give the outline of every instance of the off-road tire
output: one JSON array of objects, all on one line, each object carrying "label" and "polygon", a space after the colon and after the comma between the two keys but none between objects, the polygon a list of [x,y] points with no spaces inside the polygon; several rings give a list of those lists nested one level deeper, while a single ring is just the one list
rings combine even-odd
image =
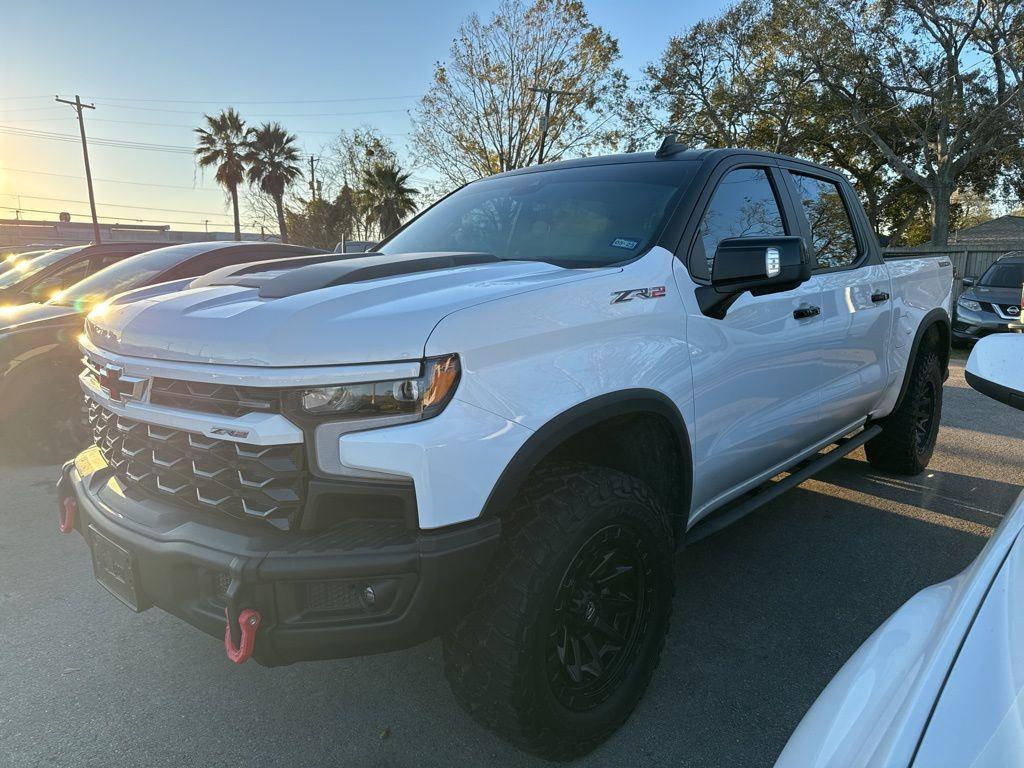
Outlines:
[{"label": "off-road tire", "polygon": [[[537,471],[512,503],[505,521],[502,549],[471,611],[444,638],[445,672],[458,701],[477,721],[524,749],[550,759],[569,760],[593,750],[628,718],[645,690],[658,663],[669,623],[673,592],[674,545],[668,513],[646,485],[634,477],[609,469],[577,464],[558,464]],[[617,653],[615,643],[603,642],[597,664],[582,664],[580,652],[598,647],[593,636],[624,639]],[[587,564],[605,559],[602,569],[614,564],[607,579]],[[608,677],[605,683],[592,671],[595,667]],[[632,570],[618,563],[634,563]],[[614,630],[611,636],[598,626]]]},{"label": "off-road tire", "polygon": [[865,448],[868,461],[876,469],[900,475],[917,475],[926,468],[933,454],[941,418],[942,400],[942,364],[938,353],[927,347],[919,353],[914,362],[908,387],[903,400],[895,411],[880,422],[882,432],[867,442]]}]

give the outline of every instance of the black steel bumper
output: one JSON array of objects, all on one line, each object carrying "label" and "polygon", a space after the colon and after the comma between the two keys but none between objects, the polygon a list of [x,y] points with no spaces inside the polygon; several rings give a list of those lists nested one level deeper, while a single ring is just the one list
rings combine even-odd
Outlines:
[{"label": "black steel bumper", "polygon": [[219,514],[126,495],[95,449],[89,449],[64,466],[58,486],[61,504],[70,497],[78,501],[73,527],[95,548],[97,539],[113,543],[130,554],[134,607],[139,611],[155,605],[215,637],[225,638],[226,614],[234,617],[249,608],[263,615],[252,658],[266,665],[369,654],[409,647],[435,635],[462,614],[479,586],[500,539],[500,522],[494,519],[481,520],[435,532],[410,530],[404,521],[353,518],[322,532],[257,531],[258,526]]}]

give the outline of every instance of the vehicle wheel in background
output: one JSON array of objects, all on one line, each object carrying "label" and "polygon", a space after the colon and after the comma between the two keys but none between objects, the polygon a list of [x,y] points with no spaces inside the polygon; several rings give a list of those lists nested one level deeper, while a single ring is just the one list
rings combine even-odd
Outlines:
[{"label": "vehicle wheel in background", "polygon": [[968,349],[971,345],[970,341],[959,339],[954,336],[951,340],[951,346],[956,349]]},{"label": "vehicle wheel in background", "polygon": [[873,467],[883,471],[905,475],[917,475],[927,467],[935,447],[942,409],[942,365],[938,354],[932,348],[924,348],[917,356],[914,362],[910,380],[903,401],[895,411],[880,422],[883,431],[865,444],[867,459]]},{"label": "vehicle wheel in background", "polygon": [[482,724],[523,748],[549,758],[567,760],[589,752],[608,737],[628,718],[645,690],[658,663],[669,623],[673,591],[674,545],[668,514],[646,485],[631,476],[608,469],[576,464],[559,464],[537,471],[513,503],[505,525],[503,548],[473,608],[444,639],[446,673],[459,703]]}]

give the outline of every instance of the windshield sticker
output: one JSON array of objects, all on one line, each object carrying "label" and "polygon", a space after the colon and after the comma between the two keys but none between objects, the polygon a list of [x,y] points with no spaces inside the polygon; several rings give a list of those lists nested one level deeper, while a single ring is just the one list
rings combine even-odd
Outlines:
[{"label": "windshield sticker", "polygon": [[612,247],[630,250],[634,250],[640,243],[640,238],[617,237],[610,244]]}]

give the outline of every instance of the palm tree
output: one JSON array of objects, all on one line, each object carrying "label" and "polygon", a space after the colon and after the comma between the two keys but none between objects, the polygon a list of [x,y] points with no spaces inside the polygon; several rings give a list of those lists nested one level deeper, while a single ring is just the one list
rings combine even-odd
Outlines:
[{"label": "palm tree", "polygon": [[241,241],[238,195],[238,186],[244,179],[244,156],[247,150],[247,133],[244,122],[233,106],[215,116],[205,115],[206,126],[194,129],[197,136],[197,144],[195,154],[201,167],[216,167],[215,180],[227,189],[232,199],[234,221],[235,239]]},{"label": "palm tree", "polygon": [[417,207],[415,197],[419,191],[406,185],[412,174],[405,173],[393,162],[375,163],[363,173],[363,193],[368,216],[379,223],[381,238],[389,235],[401,226],[402,220],[414,212]]},{"label": "palm tree", "polygon": [[287,243],[288,239],[283,200],[285,191],[289,185],[302,176],[299,164],[300,153],[295,144],[297,137],[287,132],[278,122],[262,124],[251,132],[248,152],[245,157],[249,181],[273,199],[278,217],[279,231],[282,242]]}]

